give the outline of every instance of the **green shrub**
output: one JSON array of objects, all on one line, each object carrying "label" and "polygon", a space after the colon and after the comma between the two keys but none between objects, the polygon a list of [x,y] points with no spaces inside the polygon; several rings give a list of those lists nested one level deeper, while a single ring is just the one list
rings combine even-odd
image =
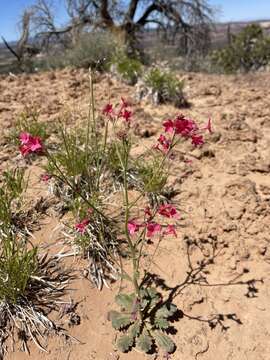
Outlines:
[{"label": "green shrub", "polygon": [[112,61],[112,70],[116,72],[120,77],[123,81],[127,82],[130,85],[134,85],[137,81],[139,77],[142,73],[142,63],[138,60],[134,58],[130,58],[122,51],[120,52],[115,54]]},{"label": "green shrub", "polygon": [[169,102],[173,103],[177,107],[186,106],[187,102],[184,96],[183,90],[184,86],[184,81],[177,79],[174,73],[166,71],[163,71],[158,68],[152,68],[146,76],[145,81],[146,86],[150,88],[152,93],[156,98],[155,102],[160,103],[165,103]]},{"label": "green shrub", "polygon": [[79,41],[76,44],[76,45],[67,50],[62,54],[57,53],[53,55],[50,55],[41,60],[36,63],[36,68],[50,69],[63,68],[67,66],[70,66],[78,68],[88,68],[90,67],[97,70],[104,70],[109,62],[111,61],[116,45],[114,38],[108,33],[103,32],[93,32],[89,33],[83,34]]},{"label": "green shrub", "polygon": [[232,73],[238,70],[246,72],[252,70],[256,70],[268,64],[270,59],[270,39],[264,36],[262,28],[256,24],[248,25],[248,26],[237,35],[232,37],[231,44],[224,48],[223,49],[214,51],[211,56],[212,63],[226,73]]},{"label": "green shrub", "polygon": [[159,103],[173,103],[176,107],[187,106],[187,101],[185,98],[183,90],[184,88],[184,81],[178,79],[173,72],[163,71],[157,68],[152,68],[146,76],[145,79],[145,84],[150,90],[154,98],[154,102]]}]

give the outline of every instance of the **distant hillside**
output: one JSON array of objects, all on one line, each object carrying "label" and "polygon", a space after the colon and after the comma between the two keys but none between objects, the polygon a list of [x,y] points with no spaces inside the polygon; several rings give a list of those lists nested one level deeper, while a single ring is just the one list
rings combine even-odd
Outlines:
[{"label": "distant hillside", "polygon": [[[264,20],[260,20],[248,21],[238,21],[232,22],[216,23],[213,30],[211,35],[212,39],[212,48],[215,49],[223,47],[227,44],[228,40],[228,32],[230,31],[231,34],[237,34],[244,28],[248,25],[256,23],[260,25],[264,30],[266,34],[270,35],[270,20]],[[154,46],[159,45],[163,38],[157,34],[156,30],[152,29],[146,29],[141,38],[143,47],[151,50]],[[5,73],[11,70],[10,65],[14,61],[14,57],[2,42],[0,42],[0,74]],[[171,51],[175,53],[177,46],[176,42],[175,45],[163,43],[162,45],[163,53],[166,47],[166,51]],[[16,47],[16,41],[8,42],[12,47]]]}]

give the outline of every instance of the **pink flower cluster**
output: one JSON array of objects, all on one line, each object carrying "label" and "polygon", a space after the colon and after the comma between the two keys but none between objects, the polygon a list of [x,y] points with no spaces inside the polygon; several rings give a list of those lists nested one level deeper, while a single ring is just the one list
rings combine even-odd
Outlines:
[{"label": "pink flower cluster", "polygon": [[[134,235],[141,228],[146,228],[146,237],[151,238],[155,235],[161,233],[162,225],[159,224],[151,220],[152,216],[152,212],[148,206],[144,211],[147,218],[147,221],[140,224],[134,218],[128,222],[128,230],[130,235]],[[163,217],[178,219],[179,215],[176,209],[173,205],[169,204],[163,204],[165,205],[160,205],[156,212]],[[174,235],[176,238],[177,234],[174,225],[166,225],[162,235]]]},{"label": "pink flower cluster", "polygon": [[43,146],[41,138],[37,136],[33,136],[26,132],[22,132],[19,137],[21,144],[19,149],[21,153],[24,157],[32,153],[42,153],[44,149],[43,150]]},{"label": "pink flower cluster", "polygon": [[[209,118],[207,125],[200,129],[194,120],[186,118],[185,116],[181,114],[174,119],[167,119],[163,124],[165,132],[166,133],[177,135],[187,139],[191,139],[191,143],[195,146],[200,146],[204,144],[204,139],[202,133],[206,131],[212,132],[211,120]],[[165,153],[169,150],[172,143],[171,139],[167,138],[165,135],[161,134],[158,139],[155,148]]]},{"label": "pink flower cluster", "polygon": [[83,219],[83,220],[75,225],[75,229],[81,234],[84,234],[90,221],[89,219]]},{"label": "pink flower cluster", "polygon": [[[79,223],[75,224],[75,228],[80,234],[84,234],[87,229],[88,224],[89,226],[90,220],[89,218],[84,218],[86,219],[81,220]],[[93,209],[91,208],[89,208],[87,212],[88,212],[89,216],[93,213]]]},{"label": "pink flower cluster", "polygon": [[131,120],[133,114],[131,110],[130,110],[127,108],[131,105],[123,98],[121,98],[120,109],[114,109],[112,104],[109,103],[105,105],[102,111],[103,115],[107,116],[110,120],[118,119],[120,118],[124,119],[127,124],[129,124]]}]

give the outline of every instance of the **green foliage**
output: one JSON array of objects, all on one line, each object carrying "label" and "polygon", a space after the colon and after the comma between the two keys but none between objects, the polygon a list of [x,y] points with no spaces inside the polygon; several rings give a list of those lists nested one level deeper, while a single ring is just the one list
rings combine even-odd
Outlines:
[{"label": "green foliage", "polygon": [[117,295],[116,294],[115,301],[123,310],[131,312],[135,299],[136,298],[134,293],[132,294],[127,294],[121,293]]},{"label": "green foliage", "polygon": [[246,72],[252,70],[256,70],[268,64],[270,59],[270,38],[264,36],[262,28],[256,24],[252,24],[243,29],[238,35],[232,36],[231,44],[224,48],[223,49],[214,51],[211,56],[212,63],[223,70],[224,72],[229,73],[236,72],[238,69]]},{"label": "green foliage", "polygon": [[113,328],[117,330],[123,329],[124,328],[132,323],[132,321],[129,315],[127,315],[120,313],[116,311],[111,311],[109,314],[112,324]]},{"label": "green foliage", "polygon": [[31,277],[37,273],[37,249],[35,248],[28,249],[25,243],[17,240],[11,233],[2,238],[1,244],[0,265],[0,302],[4,301],[12,304],[16,304],[19,298],[25,295],[28,283]]},{"label": "green foliage", "polygon": [[139,159],[136,163],[136,170],[138,173],[139,181],[140,181],[145,192],[155,194],[160,194],[166,184],[168,175],[167,171],[166,166],[160,166],[160,157],[155,156],[147,160],[143,159]]},{"label": "green foliage", "polygon": [[26,107],[22,113],[19,116],[17,120],[8,137],[14,144],[19,145],[19,136],[21,132],[27,132],[33,136],[37,136],[44,140],[49,136],[47,132],[48,124],[44,123],[39,120],[39,114],[38,110],[34,107]]},{"label": "green foliage", "polygon": [[12,223],[12,219],[13,215],[20,207],[20,198],[22,194],[26,189],[27,185],[27,181],[26,181],[24,176],[25,170],[20,168],[15,168],[17,169],[4,171],[0,180],[1,187],[0,190],[0,225],[2,230],[10,227]]},{"label": "green foliage", "polygon": [[178,79],[173,72],[163,71],[158,68],[152,68],[145,77],[145,84],[150,88],[157,98],[156,101],[158,103],[173,103],[177,107],[186,106],[187,102],[184,96],[183,90],[184,88],[184,81]]},{"label": "green foliage", "polygon": [[112,58],[116,45],[115,40],[112,35],[107,32],[92,32],[83,34],[78,40],[75,45],[66,50],[62,53],[57,52],[56,54],[50,55],[36,63],[37,68],[46,69],[52,69],[63,68],[69,66],[77,68],[90,68],[101,71],[106,69]]},{"label": "green foliage", "polygon": [[150,335],[149,336],[145,330],[138,338],[136,343],[139,349],[145,352],[146,353],[148,353],[151,349],[153,341],[152,337]]},{"label": "green foliage", "polygon": [[153,336],[158,347],[159,347],[168,353],[172,353],[175,349],[175,345],[171,338],[167,335],[160,331],[153,331]]},{"label": "green foliage", "polygon": [[123,335],[118,339],[117,344],[118,349],[122,352],[126,352],[130,349],[133,344],[134,340],[133,338],[127,335]]},{"label": "green foliage", "polygon": [[146,353],[150,351],[154,342],[159,347],[168,353],[174,352],[175,346],[174,342],[162,330],[166,331],[169,327],[171,318],[175,314],[177,310],[176,306],[170,303],[162,304],[160,294],[153,288],[142,288],[140,291],[140,299],[138,299],[134,293],[130,294],[126,294],[122,293],[117,295],[115,299],[116,303],[120,306],[122,312],[112,311],[109,314],[109,318],[112,322],[112,326],[117,330],[124,331],[124,335],[120,337],[117,343],[118,349],[123,352],[127,352],[135,343],[138,348]]},{"label": "green foliage", "polygon": [[61,136],[62,140],[58,149],[49,160],[47,168],[48,173],[52,175],[61,176],[62,173],[67,177],[75,178],[77,176],[82,176],[86,174],[88,170],[89,164],[87,158],[89,155],[84,145],[85,141],[84,135],[77,130],[68,132],[65,127],[60,127],[59,131]]},{"label": "green foliage", "polygon": [[121,78],[123,80],[129,84],[130,85],[134,85],[137,81],[139,77],[142,73],[143,67],[142,63],[138,60],[133,58],[129,58],[125,53],[124,51],[120,51],[115,54],[112,61],[112,68],[116,67],[115,68],[116,72]]}]

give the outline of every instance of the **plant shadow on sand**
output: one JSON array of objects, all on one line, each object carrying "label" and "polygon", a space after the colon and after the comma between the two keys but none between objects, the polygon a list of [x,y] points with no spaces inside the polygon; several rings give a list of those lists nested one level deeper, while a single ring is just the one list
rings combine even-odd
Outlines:
[{"label": "plant shadow on sand", "polygon": [[[258,292],[257,283],[263,283],[262,279],[251,278],[247,280],[241,280],[241,277],[250,272],[246,267],[242,272],[236,276],[231,280],[222,282],[209,282],[207,276],[211,274],[210,267],[214,266],[216,260],[220,255],[222,250],[228,246],[224,244],[218,249],[216,238],[209,236],[209,238],[202,241],[194,240],[186,237],[185,240],[188,263],[187,275],[183,281],[175,286],[169,286],[163,278],[157,274],[149,272],[146,273],[142,283],[143,286],[149,286],[154,285],[162,291],[163,295],[163,305],[172,303],[178,296],[182,294],[184,290],[191,286],[208,287],[220,287],[243,286],[248,288],[244,295],[248,298],[253,298],[258,297]],[[185,318],[196,321],[206,323],[212,329],[220,327],[221,331],[227,331],[230,327],[227,322],[233,322],[239,325],[243,325],[243,323],[236,313],[218,313],[208,316],[210,317],[200,316],[193,316],[178,308],[178,310],[170,321],[174,322]],[[191,254],[192,250],[197,249],[203,254],[202,243],[207,244],[211,249],[211,255],[194,262],[191,258]],[[176,328],[172,326],[166,330],[169,334],[177,334]],[[203,302],[203,299],[194,303],[199,304]]]}]

